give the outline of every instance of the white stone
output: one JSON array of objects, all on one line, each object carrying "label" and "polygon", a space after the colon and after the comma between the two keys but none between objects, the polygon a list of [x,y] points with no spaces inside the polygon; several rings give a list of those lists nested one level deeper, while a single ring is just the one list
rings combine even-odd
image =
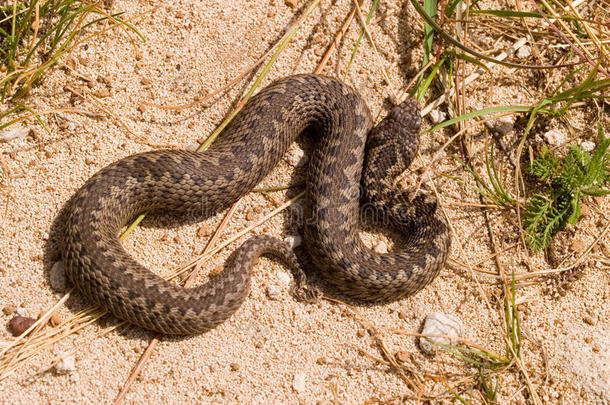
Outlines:
[{"label": "white stone", "polygon": [[298,373],[294,376],[293,383],[293,389],[297,392],[301,393],[301,392],[305,391],[306,387],[306,374],[302,373]]},{"label": "white stone", "polygon": [[0,133],[0,143],[4,142],[8,142],[15,139],[19,138],[23,138],[29,134],[30,130],[29,128],[19,127],[14,127],[16,128],[11,128],[4,132]]},{"label": "white stone", "polygon": [[564,135],[559,131],[553,129],[548,131],[543,135],[545,140],[551,145],[555,146],[559,146],[566,142]]},{"label": "white stone", "polygon": [[15,311],[16,314],[23,317],[28,317],[27,313],[25,309],[25,308],[21,307],[17,307]]},{"label": "white stone", "polygon": [[280,285],[286,286],[290,284],[291,280],[291,276],[287,273],[283,271],[279,271],[277,274],[277,278]]},{"label": "white stone", "polygon": [[76,370],[75,362],[75,358],[73,354],[64,352],[58,352],[58,356],[61,360],[55,365],[55,369],[58,374],[69,374]]},{"label": "white stone", "polygon": [[588,152],[591,152],[595,147],[596,146],[594,142],[588,141],[583,141],[581,144],[582,149]]},{"label": "white stone", "polygon": [[431,120],[434,124],[438,124],[446,120],[446,113],[437,109],[435,109],[430,111],[430,116]]},{"label": "white stone", "polygon": [[428,354],[435,354],[438,347],[435,343],[447,345],[456,343],[456,338],[461,338],[464,334],[464,326],[461,320],[454,315],[446,314],[439,312],[433,312],[427,316],[424,325],[422,332],[423,335],[444,335],[448,337],[437,337],[433,336],[429,337],[420,337],[419,342],[421,349]]},{"label": "white stone", "polygon": [[500,135],[504,135],[513,130],[515,121],[513,116],[506,116],[498,119],[494,124],[494,130]]},{"label": "white stone", "polygon": [[285,237],[284,241],[290,245],[290,247],[294,249],[295,248],[301,245],[302,241],[302,240],[301,236],[297,235],[290,235]]},{"label": "white stone", "polygon": [[267,295],[270,299],[274,300],[278,300],[280,298],[281,294],[281,289],[276,285],[269,285],[267,288]]},{"label": "white stone", "polygon": [[375,245],[374,250],[376,253],[383,254],[388,253],[388,248],[387,244],[384,241],[380,241]]},{"label": "white stone", "polygon": [[60,259],[59,261],[55,262],[52,267],[49,274],[49,282],[52,289],[57,292],[65,292],[67,285],[67,281],[64,267],[63,263]]},{"label": "white stone", "polygon": [[188,151],[195,152],[200,147],[199,143],[195,142],[192,142],[185,144],[184,149]]},{"label": "white stone", "polygon": [[517,57],[522,59],[525,58],[529,57],[531,54],[531,47],[527,45],[523,45],[517,50],[516,55]]}]

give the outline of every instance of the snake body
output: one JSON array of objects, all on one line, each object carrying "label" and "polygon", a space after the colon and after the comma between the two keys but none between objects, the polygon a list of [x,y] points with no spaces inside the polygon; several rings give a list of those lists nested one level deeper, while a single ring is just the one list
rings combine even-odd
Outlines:
[{"label": "snake body", "polygon": [[[415,101],[407,101],[396,107],[375,128],[367,105],[352,88],[336,80],[318,75],[298,75],[276,81],[253,97],[204,153],[175,150],[161,150],[132,155],[105,167],[90,178],[76,193],[68,209],[62,251],[67,276],[84,295],[116,316],[147,329],[169,334],[196,334],[215,327],[237,310],[248,294],[251,268],[261,254],[277,255],[294,270],[297,298],[315,299],[315,290],[307,286],[295,255],[285,242],[269,236],[252,237],[232,254],[222,273],[203,285],[193,288],[183,288],[160,278],[133,259],[121,246],[118,236],[123,227],[138,214],[153,210],[183,214],[208,214],[225,208],[250,191],[273,169],[299,134],[307,130],[314,133],[315,146],[308,167],[305,245],[316,269],[341,292],[359,300],[375,302],[393,300],[415,293],[433,280],[444,264],[450,247],[450,236],[446,222],[435,198],[423,193],[412,194],[394,189],[394,179],[408,167],[417,150],[420,117]],[[404,245],[386,254],[379,254],[368,248],[359,238],[359,219],[364,210],[398,230],[406,239]]]}]

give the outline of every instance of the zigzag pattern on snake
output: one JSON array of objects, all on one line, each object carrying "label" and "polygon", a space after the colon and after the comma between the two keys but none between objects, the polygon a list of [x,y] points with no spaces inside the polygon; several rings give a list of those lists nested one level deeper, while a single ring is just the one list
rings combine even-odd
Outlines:
[{"label": "zigzag pattern on snake", "polygon": [[[252,98],[207,150],[202,153],[173,150],[161,150],[129,156],[99,171],[78,190],[68,211],[62,251],[67,276],[84,295],[116,316],[147,329],[169,334],[196,334],[213,328],[237,310],[248,294],[252,267],[261,254],[270,254],[281,258],[295,273],[295,296],[305,300],[315,299],[317,291],[306,284],[305,277],[293,252],[283,241],[267,236],[252,237],[232,254],[222,273],[203,285],[187,289],[162,279],[134,260],[121,246],[117,236],[128,221],[143,212],[153,210],[177,213],[210,212],[226,208],[255,187],[276,165],[299,134],[307,130],[314,133],[315,146],[308,166],[305,245],[317,270],[342,293],[360,300],[375,302],[393,300],[415,293],[432,281],[444,265],[450,246],[450,235],[446,221],[434,197],[422,193],[412,194],[394,189],[394,179],[409,166],[418,148],[419,110],[415,101],[407,101],[396,107],[375,128],[367,105],[352,88],[334,79],[317,75],[297,75],[274,82]],[[405,245],[386,254],[378,254],[364,245],[359,236],[359,220],[364,207],[386,221],[406,238]]]}]

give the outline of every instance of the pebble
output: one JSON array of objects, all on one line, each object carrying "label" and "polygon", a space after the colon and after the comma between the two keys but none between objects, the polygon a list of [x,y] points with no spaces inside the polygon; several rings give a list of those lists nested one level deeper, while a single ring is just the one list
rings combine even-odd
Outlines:
[{"label": "pebble", "polygon": [[555,146],[559,146],[565,143],[565,138],[563,134],[559,131],[553,129],[548,131],[543,135],[545,140],[551,145]]},{"label": "pebble", "polygon": [[[461,320],[454,315],[446,314],[439,312],[433,312],[427,316],[423,327],[422,334],[427,335],[446,335],[452,337],[462,337],[464,334],[464,326]],[[429,354],[435,354],[437,347],[433,342],[444,344],[452,344],[453,339],[441,337],[420,337],[419,344],[422,350]]]},{"label": "pebble", "polygon": [[185,143],[184,148],[185,150],[193,152],[197,151],[200,145],[196,142],[190,142],[186,144]]},{"label": "pebble", "polygon": [[404,308],[402,308],[398,310],[398,315],[399,319],[404,320],[410,318],[410,311]]},{"label": "pebble", "polygon": [[579,239],[574,239],[571,243],[570,248],[572,252],[580,253],[581,252],[585,249],[585,245],[583,241]]},{"label": "pebble", "polygon": [[143,53],[139,48],[138,50],[136,50],[135,54],[135,58],[138,62],[139,61],[143,58]]},{"label": "pebble", "polygon": [[582,149],[588,152],[590,152],[594,150],[596,145],[595,144],[594,142],[588,141],[583,141],[581,144]]},{"label": "pebble", "polygon": [[61,316],[58,312],[54,312],[51,316],[50,318],[50,322],[52,326],[56,326],[61,324],[63,321],[62,317]]},{"label": "pebble", "polygon": [[82,65],[86,66],[90,64],[90,60],[89,58],[85,56],[81,56],[80,58],[79,56],[79,61]]},{"label": "pebble", "polygon": [[16,314],[23,317],[27,317],[27,313],[25,309],[21,306],[20,306],[15,309],[15,313],[18,313]]},{"label": "pebble", "polygon": [[374,250],[376,253],[383,254],[388,253],[388,248],[387,244],[384,241],[380,241],[375,245]]},{"label": "pebble", "polygon": [[293,8],[295,8],[298,4],[300,0],[285,0],[285,4],[290,7]]},{"label": "pebble", "polygon": [[267,295],[270,299],[274,300],[278,300],[279,299],[281,294],[281,290],[278,286],[274,285],[269,285],[267,288]]},{"label": "pebble", "polygon": [[14,336],[19,336],[33,325],[37,321],[35,319],[18,315],[13,317],[9,322],[11,328]]},{"label": "pebble", "polygon": [[230,363],[230,367],[231,371],[233,371],[234,372],[239,370],[240,368],[239,364],[232,362],[234,363]]},{"label": "pebble", "polygon": [[406,351],[400,351],[396,353],[396,358],[400,361],[404,363],[408,362],[410,359],[410,353]]},{"label": "pebble", "polygon": [[430,111],[430,116],[431,120],[434,124],[438,124],[446,120],[446,113],[437,109],[435,109]]},{"label": "pebble", "polygon": [[75,360],[75,356],[71,353],[62,352],[58,352],[57,356],[60,360],[55,366],[55,371],[59,374],[70,374],[76,370]]},{"label": "pebble", "polygon": [[517,50],[516,55],[517,57],[522,59],[531,56],[531,47],[527,45],[523,45]]},{"label": "pebble", "polygon": [[515,122],[514,117],[512,116],[504,116],[506,117],[502,117],[495,121],[493,128],[499,135],[504,135],[513,130]]},{"label": "pebble", "polygon": [[94,94],[96,97],[101,98],[109,97],[110,95],[110,91],[106,88],[102,88],[95,91]]},{"label": "pebble", "polygon": [[294,249],[295,248],[301,245],[302,241],[302,240],[301,236],[297,235],[289,235],[284,238],[284,241],[290,245],[290,247]]},{"label": "pebble", "polygon": [[212,229],[208,224],[204,224],[198,229],[198,233],[197,233],[199,237],[206,237],[212,234]]},{"label": "pebble", "polygon": [[64,292],[67,287],[67,280],[65,274],[65,270],[63,264],[61,260],[55,262],[51,268],[49,275],[49,282],[52,289],[57,292]]},{"label": "pebble", "polygon": [[292,386],[295,391],[300,393],[306,390],[306,374],[302,373],[296,373],[294,377]]},{"label": "pebble", "polygon": [[279,271],[277,274],[277,278],[280,285],[289,285],[291,281],[291,276],[287,273],[283,271]]},{"label": "pebble", "polygon": [[328,359],[325,357],[319,357],[318,359],[317,357],[316,363],[319,365],[323,365],[328,363]]},{"label": "pebble", "polygon": [[287,160],[290,165],[297,167],[301,167],[307,164],[309,158],[305,155],[305,151],[301,148],[297,146],[293,146],[290,150],[287,156]]},{"label": "pebble", "polygon": [[152,83],[150,79],[146,77],[143,77],[140,82],[141,82],[142,85],[148,85]]},{"label": "pebble", "polygon": [[249,211],[246,215],[246,219],[249,221],[256,221],[254,220],[258,219],[258,215],[253,211]]},{"label": "pebble", "polygon": [[596,322],[594,318],[590,316],[585,316],[583,319],[583,321],[589,325],[594,326],[595,326],[597,322]]},{"label": "pebble", "polygon": [[8,316],[13,314],[14,312],[15,314],[16,309],[17,308],[12,305],[5,305],[2,310],[4,314]]},{"label": "pebble", "polygon": [[30,129],[28,128],[20,127],[16,127],[8,130],[0,134],[0,143],[7,142],[18,138],[22,138],[26,136],[30,133]]}]

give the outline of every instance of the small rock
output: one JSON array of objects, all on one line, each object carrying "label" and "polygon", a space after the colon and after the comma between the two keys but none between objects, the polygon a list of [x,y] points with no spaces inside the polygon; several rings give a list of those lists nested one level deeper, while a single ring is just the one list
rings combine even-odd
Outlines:
[{"label": "small rock", "polygon": [[577,253],[579,253],[583,251],[585,247],[585,245],[583,241],[579,239],[574,239],[571,244],[570,247],[571,251]]},{"label": "small rock", "polygon": [[420,346],[423,351],[429,354],[435,354],[437,346],[433,342],[444,344],[446,345],[455,343],[453,338],[463,337],[464,331],[464,326],[461,320],[455,316],[438,312],[433,312],[426,317],[423,329],[422,334],[427,335],[446,335],[450,338],[440,337],[420,337],[419,342]]},{"label": "small rock", "polygon": [[15,313],[18,313],[16,314],[23,317],[27,317],[27,313],[25,309],[21,306],[20,306],[16,308]]},{"label": "small rock", "polygon": [[112,84],[111,80],[109,76],[98,75],[97,80],[97,81],[105,84],[109,86]]},{"label": "small rock", "polygon": [[143,58],[143,53],[139,48],[138,50],[136,50],[135,54],[135,58],[138,62],[139,61]]},{"label": "small rock", "polygon": [[16,127],[8,130],[0,134],[0,143],[7,142],[18,138],[22,138],[26,136],[30,133],[30,129],[28,128],[20,127]]},{"label": "small rock", "polygon": [[284,285],[285,286],[290,284],[291,280],[291,276],[285,272],[283,271],[279,271],[277,274],[277,278],[280,285]]},{"label": "small rock", "polygon": [[197,233],[199,237],[206,237],[211,235],[212,233],[212,229],[208,224],[204,224],[199,228]]},{"label": "small rock", "polygon": [[90,64],[90,60],[89,58],[85,56],[81,56],[80,58],[79,56],[79,61],[82,65],[87,66]]},{"label": "small rock", "polygon": [[548,131],[543,135],[546,141],[551,145],[555,146],[559,146],[565,143],[565,139],[564,135],[560,132],[556,130],[553,129]]},{"label": "small rock", "polygon": [[431,121],[435,124],[441,123],[441,122],[445,121],[446,117],[446,113],[437,109],[435,109],[430,111],[430,115]]},{"label": "small rock", "polygon": [[398,352],[397,352],[395,357],[400,361],[404,363],[408,362],[410,358],[410,353],[405,351],[400,351]]},{"label": "small rock", "polygon": [[71,353],[59,352],[57,356],[61,359],[55,366],[55,371],[59,374],[70,374],[76,370],[75,361],[75,356]]},{"label": "small rock", "polygon": [[58,312],[55,312],[51,315],[50,319],[50,323],[52,326],[56,326],[61,324],[63,321],[62,317],[61,316]]},{"label": "small rock", "polygon": [[600,345],[596,344],[594,344],[592,348],[592,350],[594,353],[598,353],[602,350],[601,349]]},{"label": "small rock", "polygon": [[279,299],[281,294],[281,290],[278,286],[274,285],[269,285],[267,288],[267,294],[269,298],[273,300],[277,300]]},{"label": "small rock", "polygon": [[596,322],[594,318],[590,316],[585,316],[583,319],[583,321],[589,325],[594,326],[596,325]]},{"label": "small rock", "polygon": [[16,310],[16,307],[12,305],[5,305],[2,310],[4,314],[8,316],[14,314]]},{"label": "small rock", "polygon": [[298,4],[300,0],[285,0],[285,4],[290,7],[293,8],[295,8]]},{"label": "small rock", "polygon": [[224,265],[222,264],[220,264],[210,271],[210,276],[213,277],[220,275],[223,271],[224,269]]},{"label": "small rock", "polygon": [[585,343],[589,344],[594,340],[589,336],[588,336],[584,338]]},{"label": "small rock", "polygon": [[399,319],[404,320],[410,318],[410,312],[405,309],[406,308],[402,308],[398,310],[398,315]]},{"label": "small rock", "polygon": [[140,82],[141,82],[142,85],[150,85],[152,83],[150,79],[146,77],[143,77]]},{"label": "small rock", "polygon": [[200,145],[196,142],[192,142],[185,144],[184,149],[188,151],[194,152],[198,149]]},{"label": "small rock", "polygon": [[319,357],[318,359],[317,357],[316,363],[319,365],[323,365],[328,363],[328,359],[325,357]]},{"label": "small rock", "polygon": [[301,393],[301,392],[305,391],[306,387],[306,374],[302,373],[298,373],[294,376],[293,383],[293,389],[297,392]]},{"label": "small rock", "polygon": [[531,54],[531,47],[527,45],[523,45],[517,50],[516,55],[519,58],[523,59],[529,57]]},{"label": "small rock", "polygon": [[13,317],[9,322],[11,328],[14,336],[19,336],[32,326],[36,321],[35,319],[18,315]]},{"label": "small rock", "polygon": [[383,241],[379,241],[375,246],[374,249],[375,252],[380,254],[384,254],[388,253],[388,248],[387,244]]},{"label": "small rock", "polygon": [[513,130],[515,122],[514,117],[512,116],[506,116],[500,118],[494,123],[493,128],[499,135],[504,135]]},{"label": "small rock", "polygon": [[67,281],[63,264],[61,260],[55,262],[51,268],[49,275],[49,283],[52,289],[57,292],[64,292],[67,287]]},{"label": "small rock", "polygon": [[230,363],[230,370],[234,372],[239,370],[240,368],[239,364],[232,362],[234,363]]},{"label": "small rock", "polygon": [[595,147],[596,146],[594,142],[588,141],[583,141],[581,144],[582,149],[588,152],[591,152]]},{"label": "small rock", "polygon": [[102,88],[97,90],[93,93],[96,97],[101,98],[109,97],[110,95],[110,91],[106,88]]},{"label": "small rock", "polygon": [[289,235],[284,238],[284,241],[290,245],[290,247],[294,249],[295,248],[301,245],[302,241],[302,240],[301,236],[297,235]]},{"label": "small rock", "polygon": [[289,151],[287,158],[288,163],[292,166],[299,167],[305,166],[308,162],[308,158],[305,154],[304,150],[296,145],[293,145]]},{"label": "small rock", "polygon": [[256,221],[254,220],[258,219],[258,215],[253,211],[249,211],[246,215],[246,219],[249,221]]}]

